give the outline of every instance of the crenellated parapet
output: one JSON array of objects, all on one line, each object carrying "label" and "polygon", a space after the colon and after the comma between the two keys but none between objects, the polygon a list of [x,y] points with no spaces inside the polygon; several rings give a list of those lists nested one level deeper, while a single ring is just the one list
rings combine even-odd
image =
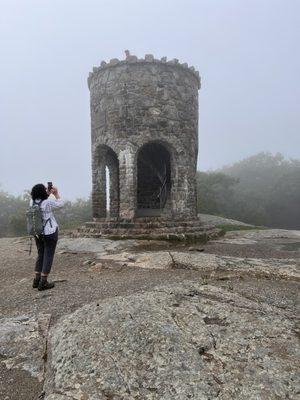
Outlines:
[{"label": "crenellated parapet", "polygon": [[102,61],[98,67],[93,67],[93,71],[89,73],[88,80],[88,87],[90,88],[91,83],[94,77],[99,73],[109,68],[114,68],[121,65],[132,64],[163,64],[177,68],[182,69],[188,73],[193,75],[196,79],[198,83],[198,88],[200,88],[201,82],[199,71],[198,71],[192,66],[190,66],[186,63],[180,63],[178,59],[172,59],[168,60],[167,57],[162,57],[161,59],[157,59],[151,54],[146,54],[144,58],[139,58],[136,56],[130,54],[129,50],[125,50],[125,60],[120,60],[116,58],[111,59],[110,62]]}]

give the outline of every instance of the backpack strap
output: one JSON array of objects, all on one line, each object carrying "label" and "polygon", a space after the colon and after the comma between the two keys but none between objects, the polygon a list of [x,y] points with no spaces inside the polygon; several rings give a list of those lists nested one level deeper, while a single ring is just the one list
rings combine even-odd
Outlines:
[{"label": "backpack strap", "polygon": [[[43,225],[43,228],[44,230],[48,222],[50,222],[50,225],[52,229],[52,225],[51,218],[48,218]],[[34,200],[34,203],[38,205],[39,209],[40,208],[42,203],[44,200],[42,200],[38,203],[37,204]]]},{"label": "backpack strap", "polygon": [[45,224],[43,225],[44,229],[46,225],[49,221],[50,223],[50,225],[52,229],[52,225],[51,218],[49,218],[45,221]]},{"label": "backpack strap", "polygon": [[38,205],[39,209],[41,205],[43,201],[42,199],[40,202],[36,202],[36,200],[33,200],[33,205]]},{"label": "backpack strap", "polygon": [[29,252],[28,250],[29,253],[29,257],[31,255],[32,249],[32,237],[30,237],[30,243]]}]

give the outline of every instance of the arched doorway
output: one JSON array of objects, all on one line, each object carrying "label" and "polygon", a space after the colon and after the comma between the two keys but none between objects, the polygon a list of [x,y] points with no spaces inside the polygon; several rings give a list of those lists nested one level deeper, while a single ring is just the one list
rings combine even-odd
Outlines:
[{"label": "arched doorway", "polygon": [[171,163],[170,154],[164,145],[157,142],[151,142],[142,146],[138,153],[137,162],[137,216],[158,216],[164,214],[170,206],[171,180]]},{"label": "arched doorway", "polygon": [[102,145],[97,148],[95,159],[93,190],[93,201],[94,209],[93,211],[94,217],[107,218],[118,218],[119,214],[119,161],[116,153],[108,146]]}]

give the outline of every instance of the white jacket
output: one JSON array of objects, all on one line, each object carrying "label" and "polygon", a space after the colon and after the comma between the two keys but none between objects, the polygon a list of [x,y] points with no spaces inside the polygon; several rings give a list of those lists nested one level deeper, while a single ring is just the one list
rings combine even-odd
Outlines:
[{"label": "white jacket", "polygon": [[[41,201],[40,199],[36,199],[35,202],[36,204],[40,204],[44,226],[44,233],[45,235],[49,235],[54,233],[58,227],[58,225],[53,213],[52,209],[59,208],[63,207],[64,203],[64,201],[60,199],[56,199],[54,198],[48,197],[48,199]],[[30,206],[34,205],[33,204],[33,200],[31,198],[30,202]]]}]

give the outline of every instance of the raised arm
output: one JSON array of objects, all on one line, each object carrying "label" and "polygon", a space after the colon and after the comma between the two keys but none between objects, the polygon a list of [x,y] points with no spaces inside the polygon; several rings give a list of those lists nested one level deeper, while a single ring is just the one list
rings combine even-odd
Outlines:
[{"label": "raised arm", "polygon": [[51,191],[49,192],[55,196],[55,199],[48,198],[49,203],[51,204],[52,208],[60,208],[64,206],[64,202],[60,197],[59,192],[58,194],[58,189],[56,187],[52,187]]}]

